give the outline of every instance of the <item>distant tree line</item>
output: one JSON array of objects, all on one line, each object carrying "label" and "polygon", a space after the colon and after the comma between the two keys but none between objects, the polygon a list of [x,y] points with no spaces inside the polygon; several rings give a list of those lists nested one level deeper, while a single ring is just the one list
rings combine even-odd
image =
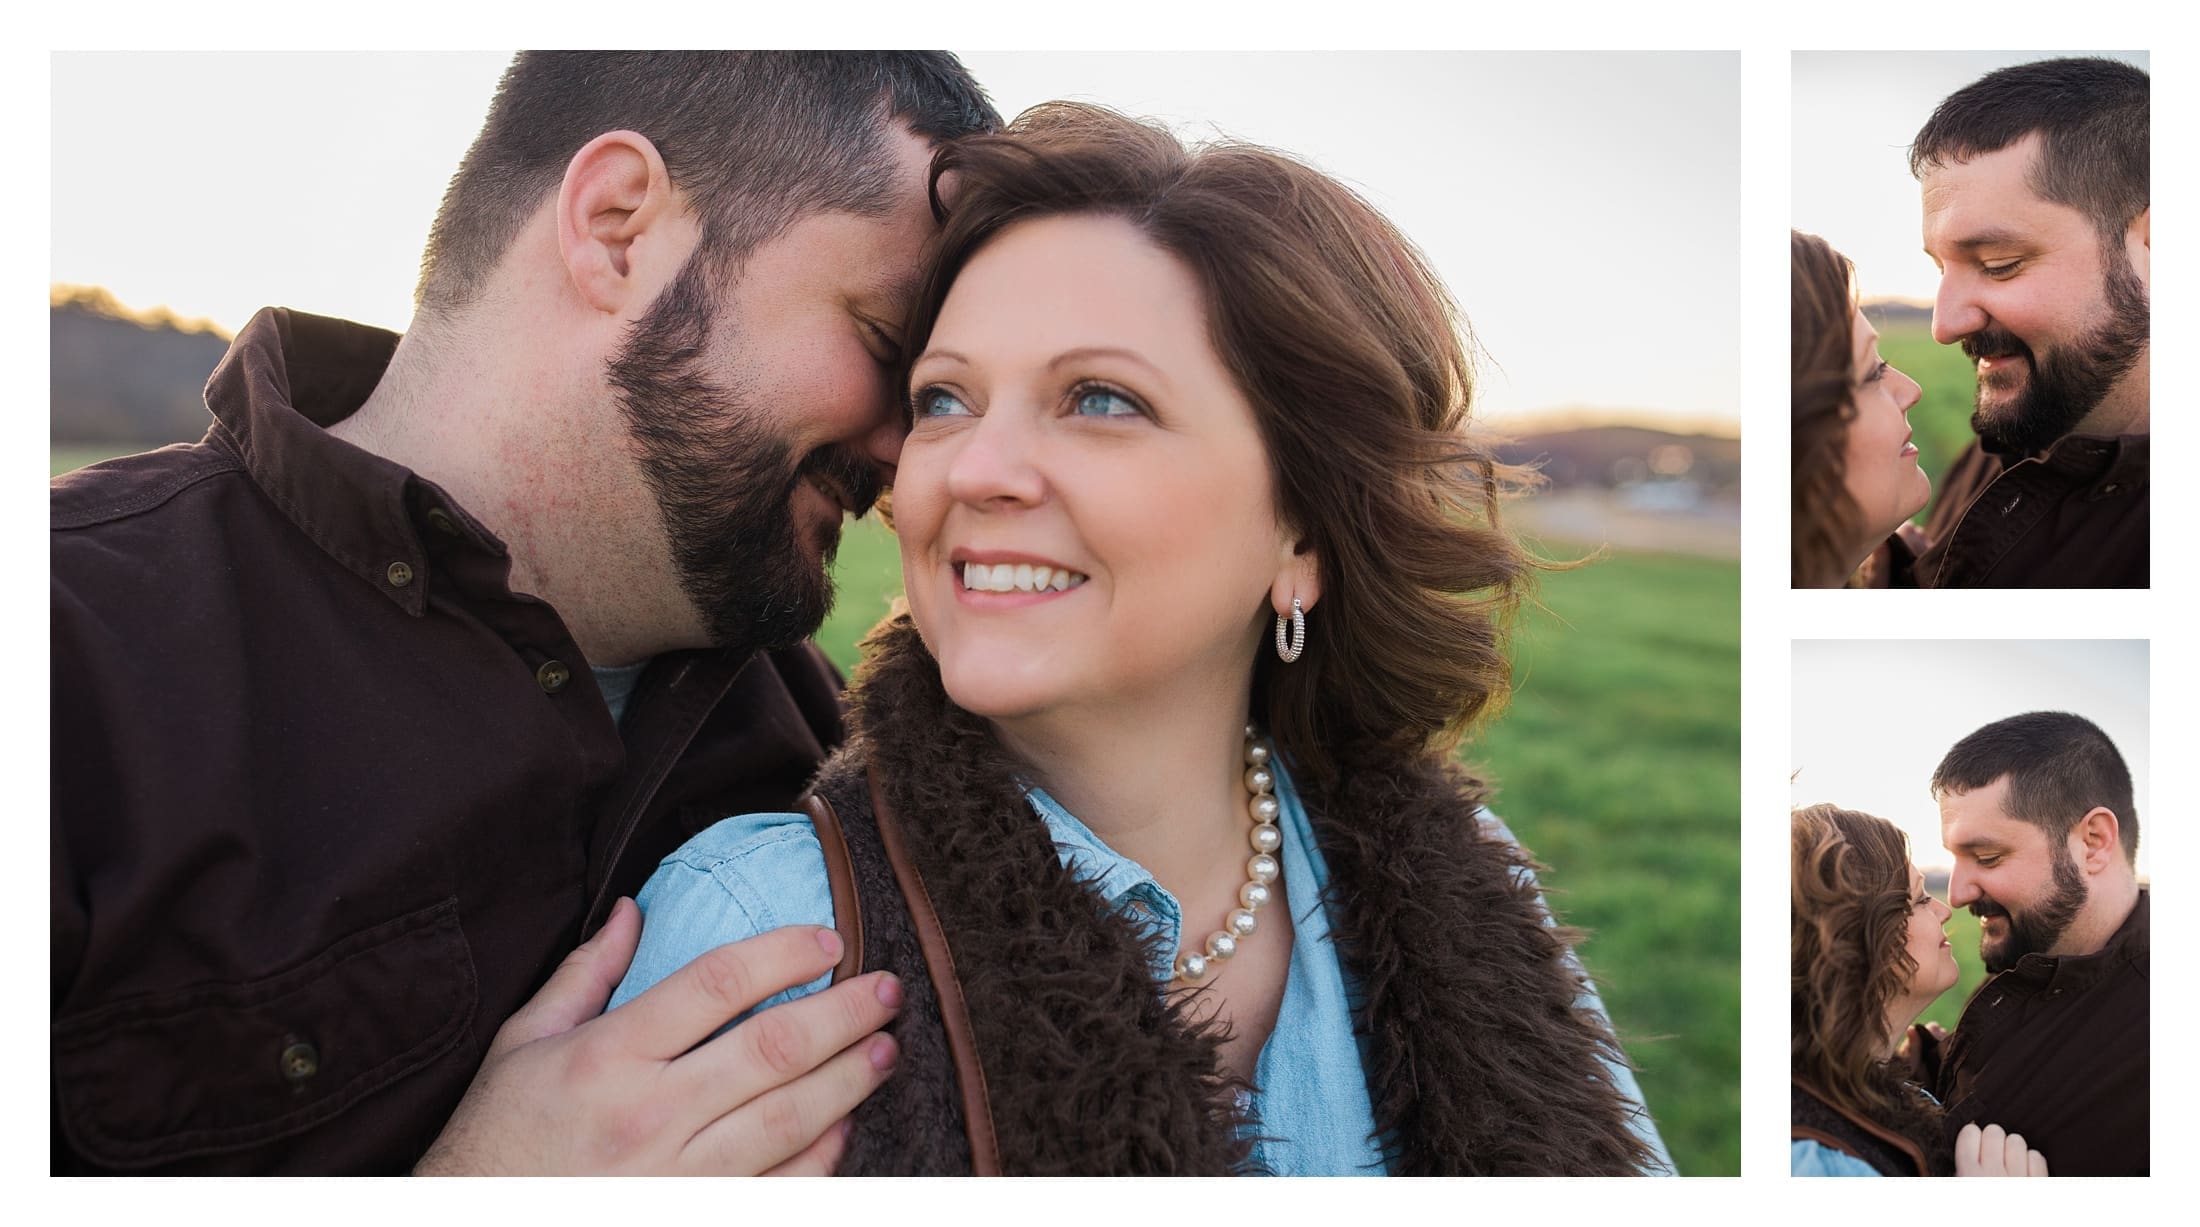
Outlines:
[{"label": "distant tree line", "polygon": [[182,320],[163,310],[136,314],[122,307],[104,289],[56,286],[52,296],[50,342],[50,443],[55,444],[133,444],[147,447],[198,440],[211,420],[203,401],[204,383],[228,347],[228,339],[207,323]]}]

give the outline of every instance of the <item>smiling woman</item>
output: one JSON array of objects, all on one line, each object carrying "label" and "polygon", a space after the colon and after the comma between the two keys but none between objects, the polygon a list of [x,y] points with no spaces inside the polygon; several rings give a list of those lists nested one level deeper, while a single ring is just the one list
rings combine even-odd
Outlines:
[{"label": "smiling woman", "polygon": [[650,922],[620,1000],[760,918],[837,924],[861,949],[842,970],[891,969],[906,987],[898,1074],[854,1115],[843,1172],[1616,1174],[1664,1169],[1662,1150],[1600,1007],[1543,902],[1527,857],[1480,804],[1488,788],[1449,761],[1463,733],[1507,693],[1504,626],[1535,563],[1496,522],[1496,493],[1509,476],[1466,427],[1472,377],[1451,299],[1404,236],[1338,183],[1271,151],[1231,143],[1188,150],[1168,133],[1093,107],[1049,103],[997,135],[952,143],[932,166],[944,230],[907,333],[911,422],[891,502],[908,603],[872,633],[851,699],[852,742],[823,771],[807,815],[746,815],[711,828],[668,862],[641,897]]}]

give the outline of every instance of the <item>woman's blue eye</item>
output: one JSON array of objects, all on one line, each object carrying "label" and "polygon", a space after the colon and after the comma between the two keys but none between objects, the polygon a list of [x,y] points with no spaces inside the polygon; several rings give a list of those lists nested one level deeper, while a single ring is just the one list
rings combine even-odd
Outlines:
[{"label": "woman's blue eye", "polygon": [[972,411],[954,395],[940,388],[933,387],[920,390],[913,399],[913,413],[919,417],[966,416]]},{"label": "woman's blue eye", "polygon": [[1075,412],[1080,415],[1091,416],[1134,416],[1141,413],[1139,406],[1121,393],[1105,388],[1090,388],[1078,393],[1075,403]]}]

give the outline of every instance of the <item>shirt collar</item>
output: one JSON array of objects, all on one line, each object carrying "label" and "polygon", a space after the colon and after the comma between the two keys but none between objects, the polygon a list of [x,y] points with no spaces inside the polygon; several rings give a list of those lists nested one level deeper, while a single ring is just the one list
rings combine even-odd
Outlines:
[{"label": "shirt collar", "polygon": [[[2097,499],[2145,489],[2149,466],[2150,434],[2126,434],[2112,437],[2072,434],[2058,440],[2039,456],[2041,463],[2074,487],[2086,487],[2088,496]],[[2007,465],[2013,465],[2024,457],[1997,453]]]},{"label": "shirt collar", "polygon": [[2025,955],[2011,971],[2029,979],[2063,990],[2077,989],[2105,978],[2128,964],[2144,962],[2149,950],[2148,889],[2141,888],[2131,912],[2100,950],[2090,955],[2047,955],[2034,953]]},{"label": "shirt collar", "polygon": [[253,481],[315,545],[415,617],[425,612],[429,561],[423,533],[441,531],[502,556],[504,548],[436,486],[400,465],[331,436],[326,429],[356,411],[377,385],[397,348],[397,333],[276,307],[260,310],[239,333],[206,385],[206,401],[218,423],[211,436],[236,450]]}]

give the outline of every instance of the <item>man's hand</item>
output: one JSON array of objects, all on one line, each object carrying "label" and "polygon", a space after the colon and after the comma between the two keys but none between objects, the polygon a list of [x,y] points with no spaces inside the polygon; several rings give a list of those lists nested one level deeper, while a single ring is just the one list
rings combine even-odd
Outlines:
[{"label": "man's hand", "polygon": [[787,927],[707,952],[613,1013],[601,1012],[637,949],[641,926],[639,908],[621,898],[600,933],[569,955],[540,991],[503,1025],[454,1116],[416,1168],[416,1174],[627,1173],[828,1174],[845,1145],[844,1117],[886,1078],[897,1056],[892,1037],[876,1033],[900,1004],[900,984],[887,972],[863,976],[750,1017],[727,1033],[695,1046],[732,1018],[778,991],[817,978],[838,962],[841,943],[831,929]]},{"label": "man's hand", "polygon": [[1984,1127],[1972,1123],[1964,1125],[1957,1136],[1954,1156],[1957,1176],[2001,1177],[2006,1176],[2049,1176],[2047,1163],[2039,1151],[2029,1149],[2021,1135],[2006,1132],[1998,1125],[1990,1124]]}]

